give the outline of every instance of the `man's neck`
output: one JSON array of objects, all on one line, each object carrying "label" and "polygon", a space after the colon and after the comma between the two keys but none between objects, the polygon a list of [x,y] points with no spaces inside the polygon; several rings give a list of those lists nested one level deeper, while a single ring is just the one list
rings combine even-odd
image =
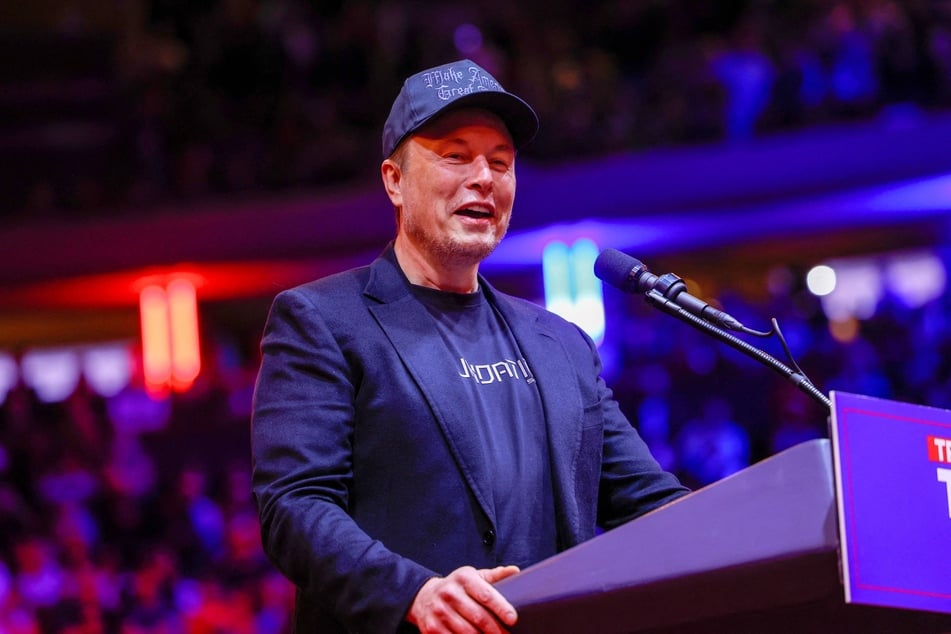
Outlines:
[{"label": "man's neck", "polygon": [[422,252],[408,245],[398,236],[394,245],[394,249],[398,264],[409,281],[413,284],[447,292],[462,293],[472,293],[478,290],[478,264],[455,267],[447,267],[441,264],[437,265]]}]

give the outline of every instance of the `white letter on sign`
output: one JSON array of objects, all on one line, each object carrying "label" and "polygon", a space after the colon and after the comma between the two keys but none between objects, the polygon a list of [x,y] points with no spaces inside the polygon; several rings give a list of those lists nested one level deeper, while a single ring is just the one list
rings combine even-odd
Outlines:
[{"label": "white letter on sign", "polygon": [[949,518],[951,518],[951,469],[937,468],[937,479],[946,484],[948,499]]}]

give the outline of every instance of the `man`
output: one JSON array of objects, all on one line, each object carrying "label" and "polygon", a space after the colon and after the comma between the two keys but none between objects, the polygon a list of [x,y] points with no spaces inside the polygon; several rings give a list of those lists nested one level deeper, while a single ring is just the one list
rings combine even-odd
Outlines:
[{"label": "man", "polygon": [[296,631],[390,632],[414,626],[425,632],[500,632],[517,622],[515,610],[491,584],[595,535],[596,527],[612,528],[684,494],[686,489],[659,467],[600,379],[600,362],[594,344],[580,329],[534,304],[495,291],[477,271],[505,234],[514,202],[516,149],[532,139],[538,127],[536,113],[475,63],[465,60],[421,72],[407,79],[384,126],[382,180],[397,217],[397,238],[374,263],[282,292],[274,301],[262,343],[263,360],[256,388],[252,426],[255,495],[260,511],[263,544],[272,561],[297,587]]}]

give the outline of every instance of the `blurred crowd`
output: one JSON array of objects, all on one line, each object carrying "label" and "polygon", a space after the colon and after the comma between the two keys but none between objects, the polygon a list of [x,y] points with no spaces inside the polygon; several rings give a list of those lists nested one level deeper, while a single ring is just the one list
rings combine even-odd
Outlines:
[{"label": "blurred crowd", "polygon": [[[524,152],[528,160],[544,162],[676,144],[735,141],[790,128],[879,117],[906,117],[951,106],[951,4],[945,0],[809,0],[795,3],[703,0],[614,0],[592,4],[577,0],[454,2],[343,0],[315,3],[302,0],[153,0],[122,5],[119,25],[102,35],[79,13],[64,16],[45,59],[82,67],[83,82],[67,80],[72,67],[60,71],[62,86],[29,111],[50,115],[51,97],[75,96],[36,140],[21,139],[32,127],[16,125],[24,151],[8,171],[14,210],[27,217],[48,212],[128,212],[159,203],[199,200],[208,196],[326,186],[374,177],[378,166],[381,124],[403,77],[424,67],[465,56],[483,65],[536,107],[543,123],[539,138]],[[62,150],[43,170],[29,169],[31,152],[40,146]],[[36,37],[24,38],[20,50],[27,51]]]},{"label": "blurred crowd", "polygon": [[[134,385],[107,400],[81,384],[64,402],[43,404],[22,384],[8,394],[0,414],[0,631],[4,634],[179,634],[262,634],[286,632],[293,603],[293,587],[270,566],[261,548],[258,522],[250,491],[247,407],[234,407],[235,396],[200,387],[187,394],[155,400]],[[236,394],[246,403],[247,391]]]},{"label": "blurred crowd", "polygon": [[[264,556],[249,484],[248,418],[251,388],[259,359],[250,353],[229,370],[212,363],[191,391],[155,401],[134,385],[106,399],[82,386],[61,403],[41,403],[22,385],[10,393],[0,408],[0,630],[3,634],[70,633],[286,633],[293,599],[292,586],[275,572]],[[601,348],[607,381],[660,462],[692,487],[704,486],[799,442],[828,435],[827,412],[809,396],[754,360],[648,306],[641,298],[608,291],[608,332]],[[752,328],[767,330],[769,318],[776,317],[798,363],[824,394],[833,389],[951,409],[951,334],[944,325],[951,303],[947,294],[912,309],[897,297],[885,296],[873,318],[828,322],[817,298],[791,282],[757,298],[727,293],[720,298],[725,309]],[[778,340],[745,339],[788,364]]]}]

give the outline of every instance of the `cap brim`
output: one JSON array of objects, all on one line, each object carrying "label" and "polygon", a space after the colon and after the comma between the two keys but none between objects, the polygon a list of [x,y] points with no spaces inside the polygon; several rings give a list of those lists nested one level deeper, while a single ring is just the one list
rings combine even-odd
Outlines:
[{"label": "cap brim", "polygon": [[528,103],[511,93],[496,91],[484,91],[466,95],[458,98],[419,122],[412,130],[408,132],[394,145],[394,150],[406,139],[443,114],[462,108],[478,108],[486,110],[498,116],[506,126],[516,149],[520,149],[533,140],[539,130],[539,121],[537,115]]},{"label": "cap brim", "polygon": [[504,122],[510,133],[516,148],[521,148],[534,139],[539,128],[539,121],[535,111],[523,100],[512,93],[487,91],[474,93],[461,97],[453,102],[450,107],[443,110],[439,114],[463,107],[475,107],[484,109],[494,113]]}]

